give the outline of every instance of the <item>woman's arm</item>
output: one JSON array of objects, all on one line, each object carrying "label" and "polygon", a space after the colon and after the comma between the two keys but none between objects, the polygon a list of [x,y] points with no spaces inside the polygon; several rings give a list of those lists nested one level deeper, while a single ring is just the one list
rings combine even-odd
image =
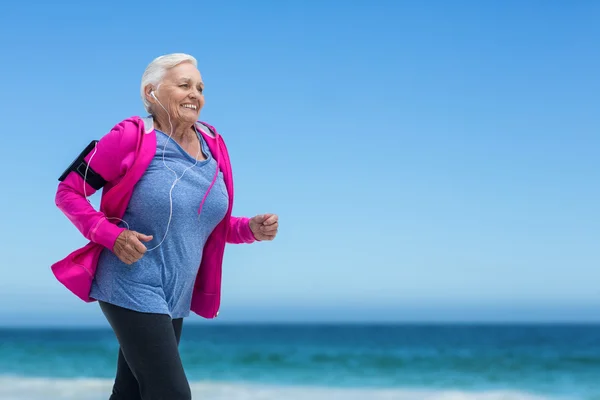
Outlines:
[{"label": "woman's arm", "polygon": [[244,217],[237,217],[231,216],[229,222],[230,226],[228,232],[227,243],[237,244],[246,243],[252,243],[256,241],[256,239],[253,234],[250,228],[250,218]]},{"label": "woman's arm", "polygon": [[[87,198],[96,192],[94,188],[87,184],[80,175],[75,172],[70,172],[63,181],[59,183],[55,198],[55,202],[57,206],[82,234],[86,239],[104,246],[112,250],[117,237],[124,229],[108,221],[103,213],[95,210]],[[99,140],[95,149],[90,152],[85,158],[93,170],[109,183],[117,179],[125,171],[121,171],[123,152],[121,146],[121,141],[124,127],[122,122]]]},{"label": "woman's arm", "polygon": [[251,243],[257,241],[273,241],[277,234],[279,225],[278,221],[279,217],[275,214],[268,213],[266,214],[260,214],[250,218],[231,217],[230,222],[230,235],[228,238],[228,243]]}]

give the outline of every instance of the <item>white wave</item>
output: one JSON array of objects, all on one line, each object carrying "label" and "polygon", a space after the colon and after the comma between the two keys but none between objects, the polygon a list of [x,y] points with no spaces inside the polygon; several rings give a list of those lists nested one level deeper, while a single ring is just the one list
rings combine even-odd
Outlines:
[{"label": "white wave", "polygon": [[[471,392],[455,390],[372,389],[367,389],[291,386],[276,386],[246,383],[192,382],[191,386],[194,399],[228,400],[278,400],[282,399],[291,400],[394,400],[544,400],[548,398],[517,391],[499,391]],[[0,378],[0,400],[108,400],[112,384],[112,380],[94,379],[62,379],[10,377],[4,376]]]}]

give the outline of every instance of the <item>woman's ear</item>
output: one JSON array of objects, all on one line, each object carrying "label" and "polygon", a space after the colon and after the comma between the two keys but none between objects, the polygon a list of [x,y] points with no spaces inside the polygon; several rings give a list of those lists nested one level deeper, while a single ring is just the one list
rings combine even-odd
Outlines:
[{"label": "woman's ear", "polygon": [[146,98],[149,102],[154,103],[156,99],[156,94],[154,93],[155,91],[152,85],[148,85],[145,89],[145,92]]}]

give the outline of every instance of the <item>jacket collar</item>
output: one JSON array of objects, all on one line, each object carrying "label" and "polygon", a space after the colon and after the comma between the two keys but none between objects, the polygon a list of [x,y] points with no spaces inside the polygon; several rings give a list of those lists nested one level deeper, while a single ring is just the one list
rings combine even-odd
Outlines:
[{"label": "jacket collar", "polygon": [[[151,115],[141,118],[144,125],[144,133],[147,134],[151,133],[154,129],[154,121]],[[195,125],[197,129],[206,135],[212,138],[216,137],[212,130],[208,128],[206,124],[198,120]]]}]

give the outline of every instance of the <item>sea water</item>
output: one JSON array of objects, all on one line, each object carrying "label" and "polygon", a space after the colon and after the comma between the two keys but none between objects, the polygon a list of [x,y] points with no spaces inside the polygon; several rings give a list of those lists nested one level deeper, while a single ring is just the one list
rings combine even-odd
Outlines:
[{"label": "sea water", "polygon": [[[392,325],[324,324],[238,325],[184,324],[180,350],[194,398],[224,400],[261,399],[318,400],[322,399],[475,400],[591,399],[600,399],[600,325],[518,325],[424,324]],[[0,400],[55,400],[62,399],[93,400],[108,399],[115,373],[118,344],[111,330],[106,328],[24,329],[9,328],[0,330]]]}]

